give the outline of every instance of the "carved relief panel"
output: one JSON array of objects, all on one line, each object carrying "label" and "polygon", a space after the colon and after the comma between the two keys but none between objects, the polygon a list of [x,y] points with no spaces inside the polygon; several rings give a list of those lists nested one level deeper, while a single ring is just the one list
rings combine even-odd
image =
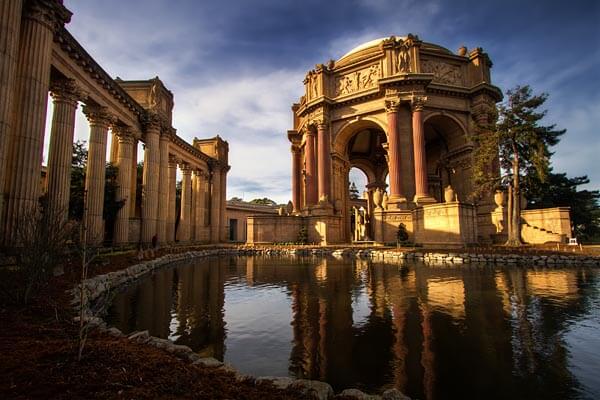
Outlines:
[{"label": "carved relief panel", "polygon": [[335,82],[335,97],[351,94],[356,92],[373,88],[377,86],[377,82],[381,75],[381,69],[379,64],[375,64],[368,67],[336,77]]},{"label": "carved relief panel", "polygon": [[423,60],[421,64],[421,71],[424,73],[429,73],[433,74],[433,82],[444,84],[459,86],[463,85],[461,70],[460,66],[451,64],[436,60]]}]

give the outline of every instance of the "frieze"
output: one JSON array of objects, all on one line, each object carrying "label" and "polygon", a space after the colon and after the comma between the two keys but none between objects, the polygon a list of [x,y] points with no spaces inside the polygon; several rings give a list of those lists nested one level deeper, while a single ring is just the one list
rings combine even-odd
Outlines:
[{"label": "frieze", "polygon": [[366,68],[343,75],[336,78],[335,96],[341,96],[350,94],[355,92],[372,88],[377,86],[377,82],[381,75],[381,68],[377,63]]},{"label": "frieze", "polygon": [[458,86],[462,86],[461,70],[459,66],[454,65],[434,60],[423,60],[421,64],[421,68],[422,72],[427,73],[431,73],[434,75],[433,82]]}]

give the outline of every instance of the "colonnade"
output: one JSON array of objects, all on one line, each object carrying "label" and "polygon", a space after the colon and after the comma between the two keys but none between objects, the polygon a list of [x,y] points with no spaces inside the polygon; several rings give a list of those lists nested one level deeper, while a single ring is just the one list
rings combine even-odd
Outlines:
[{"label": "colonnade", "polygon": [[[59,0],[0,0],[0,147],[0,242],[5,246],[17,245],[17,226],[28,214],[35,215],[39,209],[39,199],[42,193],[41,171],[48,93],[52,97],[53,109],[47,171],[47,212],[52,213],[54,220],[66,222],[68,215],[75,120],[78,104],[83,103],[83,111],[89,123],[88,156],[85,177],[85,192],[83,225],[85,238],[89,243],[103,243],[105,235],[104,218],[105,174],[108,133],[113,132],[109,160],[118,168],[116,201],[124,201],[125,205],[119,209],[114,226],[113,243],[119,245],[129,243],[170,243],[176,241],[224,241],[224,204],[227,166],[177,137],[169,121],[170,117],[150,106],[142,107],[109,77],[101,77],[103,86],[97,87],[84,80],[70,78],[54,68],[52,54],[53,39],[72,15]],[[138,143],[140,139],[144,144],[144,158],[140,231],[136,232],[132,225],[136,214]],[[180,214],[176,210],[176,185],[178,165],[183,175]],[[82,74],[94,71],[89,66],[96,63],[91,58],[75,64],[73,68],[82,68]],[[99,99],[112,97],[118,100],[104,104]],[[125,103],[127,107],[114,107]]]}]

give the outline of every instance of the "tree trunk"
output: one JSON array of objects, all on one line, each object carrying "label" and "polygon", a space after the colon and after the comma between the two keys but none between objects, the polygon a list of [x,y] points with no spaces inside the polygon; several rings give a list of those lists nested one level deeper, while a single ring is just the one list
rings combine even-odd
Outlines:
[{"label": "tree trunk", "polygon": [[520,222],[521,218],[520,214],[520,187],[519,164],[519,158],[515,148],[513,163],[513,180],[512,184],[513,188],[512,193],[512,213],[510,223],[510,229],[508,233],[508,237],[507,246],[518,246],[522,245],[520,233],[521,224]]}]

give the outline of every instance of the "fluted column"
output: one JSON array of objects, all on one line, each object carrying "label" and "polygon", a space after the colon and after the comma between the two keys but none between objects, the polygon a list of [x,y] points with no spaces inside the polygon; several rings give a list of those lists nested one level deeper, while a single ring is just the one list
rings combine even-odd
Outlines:
[{"label": "fluted column", "polygon": [[119,144],[119,140],[115,132],[112,132],[111,146],[110,149],[109,162],[115,166],[118,162],[119,149],[118,148]]},{"label": "fluted column", "polygon": [[293,145],[291,146],[292,160],[292,194],[293,212],[295,213],[300,211],[301,207],[301,169],[302,171],[301,162],[301,152],[298,146]]},{"label": "fluted column", "polygon": [[220,188],[220,236],[220,242],[227,242],[228,240],[227,224],[226,201],[226,192],[227,172],[229,171],[229,167],[228,166],[221,168],[220,181],[221,179]]},{"label": "fluted column", "polygon": [[195,234],[196,236],[196,213],[197,191],[197,180],[195,174],[196,169],[192,167],[192,174],[190,179],[191,181],[191,196],[190,219],[190,241],[195,241],[196,239]]},{"label": "fluted column", "polygon": [[149,244],[157,233],[158,201],[159,172],[160,156],[159,142],[160,132],[160,121],[157,115],[150,115],[147,121],[145,139],[143,179],[142,208],[142,242]]},{"label": "fluted column", "polygon": [[322,200],[328,202],[331,200],[331,189],[330,185],[331,167],[331,161],[330,140],[328,126],[324,121],[320,121],[317,126],[318,142],[318,197],[320,202]]},{"label": "fluted column", "polygon": [[309,206],[315,205],[318,201],[317,194],[317,177],[316,164],[315,141],[315,136],[313,128],[309,127],[305,133],[306,137],[305,142],[305,159],[306,171],[305,180],[306,204]]},{"label": "fluted column", "polygon": [[103,242],[103,214],[105,179],[106,149],[108,129],[112,119],[106,107],[100,107],[84,106],[83,110],[90,124],[90,133],[85,185],[86,194],[85,199],[85,215],[84,215],[86,227],[85,238],[88,243],[97,244]]},{"label": "fluted column", "polygon": [[166,227],[168,214],[168,177],[169,171],[168,167],[169,161],[169,149],[170,137],[168,132],[163,132],[160,138],[160,156],[159,175],[158,198],[158,210],[157,229],[158,243],[166,243],[168,240],[166,231]]},{"label": "fluted column", "polygon": [[166,227],[167,242],[171,243],[175,241],[176,210],[176,181],[177,163],[177,159],[173,156],[169,156],[168,171],[168,186],[167,190],[168,202],[168,215]]},{"label": "fluted column", "polygon": [[183,177],[182,181],[181,204],[181,214],[179,226],[180,232],[179,240],[183,242],[187,242],[190,240],[191,206],[191,169],[189,165],[183,163],[182,172]]},{"label": "fluted column", "polygon": [[129,127],[118,127],[113,127],[113,140],[118,140],[118,152],[116,160],[116,165],[118,169],[117,181],[118,185],[116,201],[125,201],[124,206],[119,209],[115,223],[114,242],[118,246],[129,242],[129,224],[130,212],[129,201],[136,201],[130,197],[131,193],[131,173],[134,139]]},{"label": "fluted column", "polygon": [[425,204],[434,203],[435,199],[428,194],[427,169],[425,141],[423,119],[423,110],[424,104],[427,98],[420,96],[414,96],[411,103],[412,109],[412,121],[413,143],[415,178],[415,192],[414,202],[420,205]]},{"label": "fluted column", "polygon": [[51,91],[54,107],[49,148],[48,165],[48,199],[49,211],[54,215],[60,215],[63,222],[68,218],[70,190],[70,184],[76,109],[79,93],[74,80],[68,79],[54,82],[51,87]]},{"label": "fluted column", "polygon": [[213,166],[213,170],[211,174],[211,201],[210,205],[211,209],[210,220],[210,239],[211,243],[220,243],[220,226],[221,218],[220,214],[221,192],[221,174],[220,167],[218,164]]},{"label": "fluted column", "polygon": [[[10,243],[14,243],[16,236],[16,226],[24,215],[36,212],[40,193],[40,178],[50,72],[51,49],[54,31],[70,18],[70,12],[56,1],[31,0],[24,4],[22,12],[16,75],[12,95],[0,99],[0,103],[10,103],[14,108],[9,111],[15,118],[9,141],[6,165],[5,188],[7,195],[5,239]],[[15,9],[8,9],[7,19],[14,18]],[[1,36],[0,41],[11,40],[9,36]],[[8,46],[14,45],[13,41]]]},{"label": "fluted column", "polygon": [[401,177],[400,172],[400,145],[398,126],[398,122],[399,102],[395,101],[386,101],[386,106],[388,129],[388,165],[390,188],[389,187],[390,192],[388,204],[393,207],[398,208],[402,208],[406,203],[406,199],[402,193]]},{"label": "fluted column", "polygon": [[137,188],[137,175],[138,153],[138,140],[135,138],[133,138],[132,153],[131,178],[131,186],[130,191],[131,189],[130,198],[131,200],[129,205],[130,209],[130,216],[135,218],[136,214],[136,210]]},{"label": "fluted column", "polygon": [[4,208],[5,178],[8,167],[6,163],[7,156],[8,138],[13,126],[11,119],[11,112],[14,101],[9,101],[12,97],[17,67],[17,62],[19,46],[19,34],[21,22],[22,6],[23,0],[0,0],[0,44],[0,100],[0,124],[0,244],[3,240],[4,216]]},{"label": "fluted column", "polygon": [[202,187],[203,174],[202,170],[198,169],[194,171],[194,182],[193,186],[194,192],[194,234],[194,240],[199,242],[202,238],[202,231],[204,215],[203,214],[203,201],[204,199]]}]

